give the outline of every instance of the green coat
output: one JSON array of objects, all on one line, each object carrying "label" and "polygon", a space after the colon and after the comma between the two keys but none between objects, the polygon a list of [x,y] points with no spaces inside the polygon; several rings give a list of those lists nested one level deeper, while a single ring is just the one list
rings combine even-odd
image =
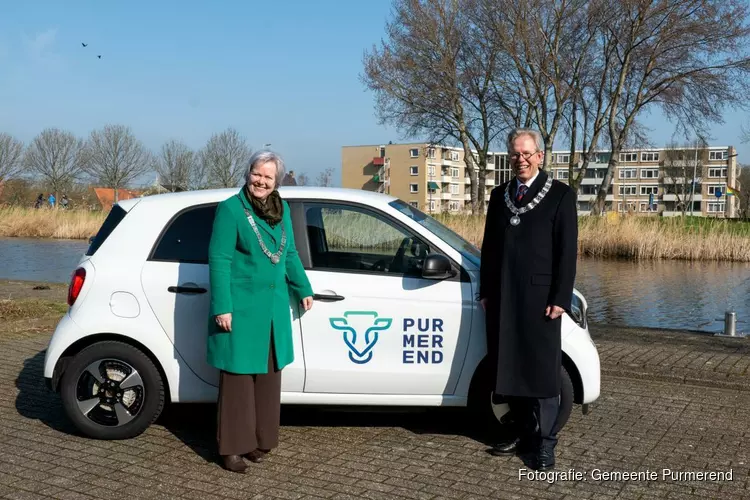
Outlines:
[{"label": "green coat", "polygon": [[[271,328],[273,324],[275,350],[278,368],[282,368],[294,361],[293,342],[290,309],[290,297],[298,303],[304,298],[314,294],[296,249],[288,203],[283,201],[284,210],[282,222],[273,228],[259,217],[255,216],[256,225],[267,248],[271,253],[276,253],[280,246],[283,223],[286,233],[286,245],[278,264],[273,264],[263,251],[245,213],[245,207],[255,214],[243,188],[238,194],[220,203],[217,208],[209,248],[209,268],[211,297],[207,346],[207,362],[218,369],[237,374],[267,373]],[[216,325],[215,315],[232,312],[231,332],[226,332]]]}]

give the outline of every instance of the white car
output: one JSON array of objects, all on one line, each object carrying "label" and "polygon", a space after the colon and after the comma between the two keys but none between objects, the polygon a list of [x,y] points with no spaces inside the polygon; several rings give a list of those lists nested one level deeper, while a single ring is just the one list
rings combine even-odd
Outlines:
[{"label": "white car", "polygon": [[[297,303],[290,300],[295,360],[282,371],[282,404],[426,407],[467,407],[477,425],[500,425],[508,405],[492,403],[493,374],[486,362],[485,315],[477,298],[480,250],[429,216],[395,197],[363,190],[305,187],[282,187],[279,192],[289,204],[297,248],[315,293],[314,307],[302,315]],[[166,402],[216,402],[218,394],[218,371],[206,362],[206,340],[210,293],[207,257],[215,207],[239,190],[221,189],[158,195],[121,201],[115,205],[72,274],[68,297],[69,311],[61,319],[48,345],[43,372],[49,388],[60,393],[66,414],[83,434],[97,439],[119,439],[137,436],[156,420]],[[559,423],[562,429],[575,402],[585,409],[600,395],[600,361],[586,325],[586,301],[574,290],[572,317],[566,314],[562,320],[563,379]]]}]

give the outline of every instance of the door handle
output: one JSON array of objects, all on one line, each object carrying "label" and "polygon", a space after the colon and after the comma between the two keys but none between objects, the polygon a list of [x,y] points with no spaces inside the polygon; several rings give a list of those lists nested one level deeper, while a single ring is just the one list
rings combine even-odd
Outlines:
[{"label": "door handle", "polygon": [[315,300],[332,301],[337,301],[344,300],[344,297],[340,295],[336,294],[317,294],[317,293],[313,295],[313,299]]},{"label": "door handle", "polygon": [[172,293],[186,293],[190,294],[193,293],[202,294],[207,292],[207,289],[202,287],[180,286],[170,286],[167,290]]}]

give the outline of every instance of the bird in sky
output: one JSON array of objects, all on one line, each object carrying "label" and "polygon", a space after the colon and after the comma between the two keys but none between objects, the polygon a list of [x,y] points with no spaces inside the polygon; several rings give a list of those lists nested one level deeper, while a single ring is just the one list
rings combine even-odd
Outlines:
[{"label": "bird in sky", "polygon": [[87,47],[88,44],[81,42],[83,43],[81,43],[83,47]]},{"label": "bird in sky", "polygon": [[97,56],[100,60],[102,56],[100,55]]}]

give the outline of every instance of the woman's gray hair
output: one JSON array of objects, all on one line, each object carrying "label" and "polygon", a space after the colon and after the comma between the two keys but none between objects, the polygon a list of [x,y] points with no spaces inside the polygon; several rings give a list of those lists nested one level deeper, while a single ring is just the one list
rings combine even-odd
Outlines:
[{"label": "woman's gray hair", "polygon": [[527,135],[533,138],[539,151],[544,151],[545,148],[543,139],[541,135],[537,130],[526,128],[515,128],[508,134],[507,143],[507,149],[509,153],[511,151],[512,145],[515,139],[521,136]]},{"label": "woman's gray hair", "polygon": [[283,160],[279,154],[268,150],[262,150],[253,153],[248,162],[244,177],[245,181],[249,183],[250,175],[253,169],[257,165],[261,165],[267,162],[274,162],[276,169],[276,179],[274,188],[278,189],[281,185],[285,172],[285,165]]}]

